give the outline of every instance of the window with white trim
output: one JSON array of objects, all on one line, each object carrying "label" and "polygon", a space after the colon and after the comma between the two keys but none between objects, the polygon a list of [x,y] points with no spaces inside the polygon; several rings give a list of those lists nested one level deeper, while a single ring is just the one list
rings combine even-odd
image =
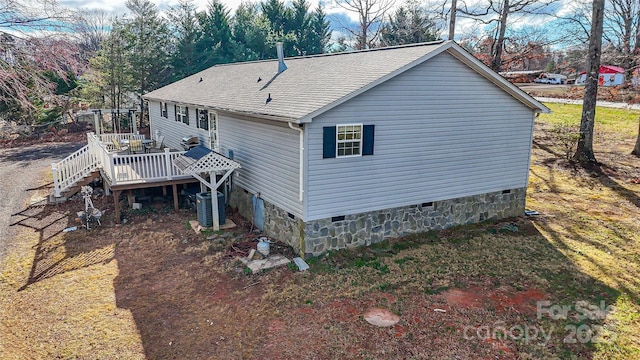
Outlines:
[{"label": "window with white trim", "polygon": [[175,111],[176,113],[176,121],[182,122],[183,123],[189,125],[188,111],[188,107],[180,105],[176,105]]},{"label": "window with white trim", "polygon": [[337,125],[336,134],[337,157],[358,156],[362,155],[362,124],[350,124],[348,125]]}]

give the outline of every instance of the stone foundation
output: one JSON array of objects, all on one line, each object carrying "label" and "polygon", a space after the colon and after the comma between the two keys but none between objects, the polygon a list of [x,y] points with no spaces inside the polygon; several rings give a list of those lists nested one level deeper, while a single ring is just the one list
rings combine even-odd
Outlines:
[{"label": "stone foundation", "polygon": [[[301,251],[304,245],[301,239],[304,239],[304,225],[301,219],[294,217],[292,218],[288,212],[264,200],[264,233],[271,238],[281,241],[293,247],[299,253],[303,255],[305,251]],[[244,217],[248,219],[253,219],[253,209],[252,194],[235,185],[230,197],[230,206],[237,210]]]},{"label": "stone foundation", "polygon": [[[454,226],[475,223],[487,220],[494,220],[523,214],[525,207],[526,188],[503,191],[382,210],[304,222],[300,219],[293,218],[285,211],[265,201],[265,234],[288,244],[305,257],[318,255],[326,251],[375,243],[391,238],[433,230],[439,230]],[[237,187],[231,195],[231,205],[239,210],[242,215],[250,219],[252,215],[252,195]]]}]

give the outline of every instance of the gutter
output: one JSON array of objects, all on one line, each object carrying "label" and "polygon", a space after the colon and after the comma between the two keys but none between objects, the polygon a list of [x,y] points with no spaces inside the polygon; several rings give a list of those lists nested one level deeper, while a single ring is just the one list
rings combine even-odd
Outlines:
[{"label": "gutter", "polygon": [[303,190],[304,183],[303,185],[304,173],[303,175],[304,159],[303,157],[304,153],[304,132],[301,124],[296,126],[292,122],[288,122],[288,127],[299,132],[299,201],[303,202],[304,188]]}]

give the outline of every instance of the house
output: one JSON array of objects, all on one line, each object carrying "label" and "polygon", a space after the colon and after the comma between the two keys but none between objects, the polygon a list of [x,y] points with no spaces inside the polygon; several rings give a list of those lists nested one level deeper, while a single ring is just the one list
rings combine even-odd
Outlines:
[{"label": "house", "polygon": [[[598,84],[600,86],[616,86],[621,85],[625,82],[624,72],[623,68],[611,65],[601,65],[599,69]],[[587,73],[588,72],[584,71],[580,73],[578,79],[575,84],[585,84]]]},{"label": "house", "polygon": [[538,113],[549,111],[546,107],[492,71],[454,42],[436,42],[351,52],[218,65],[144,95],[149,104],[151,133],[165,138],[167,146],[178,147],[183,136],[195,135],[207,146],[231,157],[241,165],[233,177],[230,203],[271,237],[287,242],[305,256],[317,255],[328,250],[373,243],[407,234],[518,215],[524,212],[534,120]]}]

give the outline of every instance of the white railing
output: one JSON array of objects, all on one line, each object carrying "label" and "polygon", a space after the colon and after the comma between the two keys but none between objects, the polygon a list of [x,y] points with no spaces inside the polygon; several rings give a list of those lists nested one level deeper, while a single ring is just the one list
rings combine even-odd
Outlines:
[{"label": "white railing", "polygon": [[172,152],[166,147],[163,153],[157,153],[135,154],[123,155],[115,153],[109,154],[110,158],[110,179],[111,185],[119,185],[131,183],[146,182],[153,182],[188,178],[192,175],[185,174],[179,169],[173,165],[173,160],[186,152],[182,151]]},{"label": "white railing", "polygon": [[87,134],[88,145],[72,154],[58,163],[52,164],[52,169],[54,181],[54,196],[59,197],[63,191],[71,187],[91,172],[99,169],[111,186],[147,182],[154,182],[188,178],[192,176],[184,173],[173,164],[173,160],[186,152],[184,151],[171,152],[169,148],[165,148],[164,152],[158,153],[130,154],[119,154],[113,145],[113,139],[120,141],[126,139],[143,139],[144,135],[130,134],[105,134],[97,135],[91,132]]},{"label": "white railing", "polygon": [[52,168],[54,191],[54,196],[60,197],[62,192],[63,191],[73,186],[79,181],[96,169],[99,165],[99,161],[90,150],[90,146],[86,145],[61,161],[57,163],[52,163]]}]

